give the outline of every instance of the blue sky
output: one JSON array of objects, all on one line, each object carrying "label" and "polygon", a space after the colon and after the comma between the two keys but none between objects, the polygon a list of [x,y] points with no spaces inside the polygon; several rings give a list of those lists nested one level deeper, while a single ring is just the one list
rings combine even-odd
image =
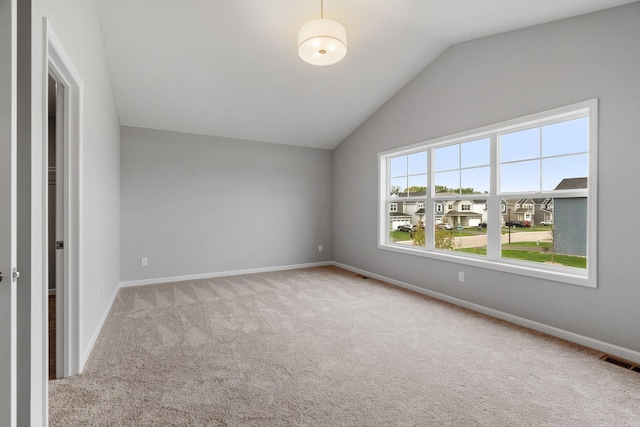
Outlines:
[{"label": "blue sky", "polygon": [[585,117],[548,125],[501,135],[500,140],[501,170],[501,191],[506,192],[552,190],[565,178],[588,177],[588,118]]},{"label": "blue sky", "polygon": [[[499,136],[500,170],[500,192],[521,192],[553,190],[564,178],[588,177],[588,118],[584,117],[504,134]],[[490,175],[490,138],[483,138],[476,140],[437,148],[433,150],[435,168],[434,173],[435,185],[442,185],[449,188],[472,187],[479,193],[488,192]],[[390,158],[391,179],[389,185],[400,187],[401,191],[410,186],[427,186],[427,176],[428,166],[427,151]]]}]

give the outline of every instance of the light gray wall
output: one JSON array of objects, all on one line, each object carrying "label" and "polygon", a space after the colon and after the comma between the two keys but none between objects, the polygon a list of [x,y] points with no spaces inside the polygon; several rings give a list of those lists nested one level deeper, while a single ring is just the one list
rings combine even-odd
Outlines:
[{"label": "light gray wall", "polygon": [[[333,153],[334,183],[334,260],[339,262],[468,301],[640,352],[639,320],[640,274],[636,267],[640,235],[636,226],[625,227],[619,220],[619,212],[640,212],[639,199],[628,192],[635,187],[640,156],[640,48],[640,3],[463,43],[451,47],[340,145]],[[592,98],[600,98],[599,107],[598,289],[591,289],[381,250],[377,248],[377,152],[498,122]],[[466,271],[464,284],[457,281],[457,271]]]},{"label": "light gray wall", "polygon": [[[121,281],[129,281],[318,262],[331,260],[331,151],[127,127],[123,127],[121,135]],[[148,266],[141,266],[141,257],[148,257]],[[324,252],[318,252],[318,245],[324,245]]]}]

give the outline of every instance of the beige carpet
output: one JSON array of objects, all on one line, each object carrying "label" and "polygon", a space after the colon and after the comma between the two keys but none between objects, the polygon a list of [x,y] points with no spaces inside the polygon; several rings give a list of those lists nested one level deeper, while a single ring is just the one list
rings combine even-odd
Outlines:
[{"label": "beige carpet", "polygon": [[52,426],[153,426],[174,425],[221,426],[640,426],[640,374],[599,360],[600,353],[515,326],[370,279],[363,279],[334,266],[121,289],[85,370],[81,376],[50,382],[50,421]]}]

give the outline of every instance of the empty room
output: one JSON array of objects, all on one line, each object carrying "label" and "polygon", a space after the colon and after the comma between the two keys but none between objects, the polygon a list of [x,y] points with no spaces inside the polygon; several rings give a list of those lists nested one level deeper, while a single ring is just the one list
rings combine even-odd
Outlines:
[{"label": "empty room", "polygon": [[634,267],[638,257],[640,200],[635,193],[640,149],[640,2],[624,0],[513,1],[221,0],[176,2],[165,0],[0,0],[0,48],[0,213],[0,426],[147,426],[170,425],[253,426],[539,426],[640,426],[640,273]]}]

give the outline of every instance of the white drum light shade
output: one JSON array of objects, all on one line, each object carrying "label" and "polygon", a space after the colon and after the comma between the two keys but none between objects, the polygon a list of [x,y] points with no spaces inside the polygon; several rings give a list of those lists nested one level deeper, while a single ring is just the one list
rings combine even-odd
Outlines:
[{"label": "white drum light shade", "polygon": [[331,65],[337,63],[345,57],[347,49],[346,29],[339,23],[330,19],[320,18],[308,22],[301,27],[298,34],[298,51],[299,55],[304,61],[313,65],[322,66]]}]

